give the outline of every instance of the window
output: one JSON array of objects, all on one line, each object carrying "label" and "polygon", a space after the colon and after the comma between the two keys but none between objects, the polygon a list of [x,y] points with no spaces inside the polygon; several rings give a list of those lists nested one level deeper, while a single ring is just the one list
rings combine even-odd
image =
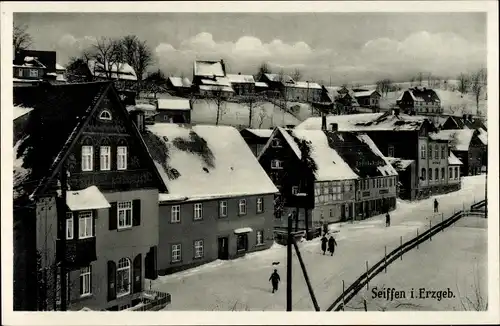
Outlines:
[{"label": "window", "polygon": [[219,216],[222,217],[226,217],[227,215],[227,201],[220,201],[219,204]]},{"label": "window", "polygon": [[296,195],[298,192],[298,186],[292,186],[292,192],[291,190],[292,194],[292,195]]},{"label": "window", "polygon": [[203,218],[202,207],[202,203],[195,203],[194,206],[194,220],[201,220]]},{"label": "window", "polygon": [[438,145],[435,145],[435,152],[434,150],[435,154],[434,152],[435,156],[434,154],[435,159],[439,159],[439,149]]},{"label": "window", "polygon": [[181,244],[173,244],[172,247],[172,262],[177,262],[181,261]]},{"label": "window", "polygon": [[260,230],[256,232],[256,245],[263,245],[264,243],[263,231],[261,230]]},{"label": "window", "polygon": [[445,153],[445,146],[442,146],[441,149],[441,159],[445,159],[446,158]]},{"label": "window", "polygon": [[127,147],[125,146],[118,146],[117,149],[117,169],[120,170],[126,170],[127,168]]},{"label": "window", "polygon": [[23,77],[23,69],[19,69],[18,71],[18,75],[19,77]]},{"label": "window", "polygon": [[444,180],[445,180],[445,168],[441,168],[441,179]]},{"label": "window", "polygon": [[245,199],[241,199],[240,201],[239,199],[239,215],[246,215],[247,211],[246,206],[246,201]]},{"label": "window", "polygon": [[196,240],[194,243],[194,258],[202,258],[204,255],[204,245],[203,240]]},{"label": "window", "polygon": [[274,138],[272,141],[272,147],[279,148],[283,147],[281,145],[281,140],[277,138]]},{"label": "window", "polygon": [[92,237],[93,235],[93,224],[92,226],[93,221],[92,212],[90,211],[79,212],[79,239],[83,239]]},{"label": "window", "polygon": [[91,281],[91,266],[87,266],[89,267],[85,267],[80,270],[80,296],[87,296],[91,294],[91,290],[92,286]]},{"label": "window", "polygon": [[111,120],[111,113],[109,111],[105,110],[103,110],[100,114],[99,118],[102,120]]},{"label": "window", "polygon": [[433,180],[432,171],[432,170],[433,169],[429,168],[428,173],[428,177],[431,182]]},{"label": "window", "polygon": [[389,178],[389,187],[392,187],[393,185],[393,178]]},{"label": "window", "polygon": [[272,160],[271,163],[271,168],[274,169],[281,169],[283,168],[282,163],[282,161],[278,160]]},{"label": "window", "polygon": [[439,169],[437,168],[435,168],[435,174],[434,179],[435,181],[439,181]]},{"label": "window", "polygon": [[333,217],[333,209],[329,209],[329,217]]},{"label": "window", "polygon": [[262,213],[263,211],[263,199],[264,198],[260,197],[258,198],[257,199],[257,213]]},{"label": "window", "polygon": [[130,289],[131,277],[130,278],[131,270],[131,266],[129,258],[121,258],[118,263],[117,269],[116,282],[116,289],[117,297],[121,297],[130,293]]},{"label": "window", "polygon": [[394,147],[393,145],[389,145],[388,148],[388,156],[390,157],[394,157]]},{"label": "window", "polygon": [[118,202],[117,206],[118,210],[118,229],[132,227],[132,204],[131,200],[126,202]]},{"label": "window", "polygon": [[237,250],[238,252],[247,251],[248,249],[248,238],[247,234],[238,234],[237,237]]},{"label": "window", "polygon": [[455,167],[455,179],[458,179],[459,178],[459,174],[458,167]]},{"label": "window", "polygon": [[180,218],[180,205],[176,205],[171,207],[171,223],[180,223],[181,219]]},{"label": "window", "polygon": [[92,171],[93,169],[93,147],[91,146],[82,146],[82,159],[81,163],[82,171]]},{"label": "window", "polygon": [[110,170],[111,164],[110,165],[111,153],[111,147],[109,146],[101,146],[100,149],[100,169],[103,170]]},{"label": "window", "polygon": [[453,179],[453,168],[451,167],[449,167],[449,179]]},{"label": "window", "polygon": [[69,240],[73,239],[74,237],[74,226],[73,213],[69,212],[67,212],[66,215],[66,239]]},{"label": "window", "polygon": [[30,69],[29,72],[29,76],[32,77],[39,77],[39,71],[36,69]]},{"label": "window", "polygon": [[429,159],[432,159],[432,146],[433,145],[429,144],[428,149],[428,153]]}]

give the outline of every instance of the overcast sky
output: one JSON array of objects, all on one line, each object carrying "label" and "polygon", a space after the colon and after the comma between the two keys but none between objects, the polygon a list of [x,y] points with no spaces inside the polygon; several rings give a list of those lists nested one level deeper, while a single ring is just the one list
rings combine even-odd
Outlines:
[{"label": "overcast sky", "polygon": [[275,70],[283,69],[291,74],[296,67],[301,70],[305,80],[312,80],[337,83],[345,82],[370,82],[383,77],[403,79],[419,71],[452,77],[463,71],[468,71],[486,66],[486,13],[301,13],[297,14],[257,13],[93,13],[20,13],[14,15],[15,23],[27,24],[34,41],[33,49],[57,51],[58,63],[65,64],[70,56],[77,55],[99,37],[115,37],[132,34],[147,41],[155,55],[155,68],[161,68],[166,74],[192,76],[193,59],[225,59],[231,73],[255,73],[260,63],[266,61]]}]

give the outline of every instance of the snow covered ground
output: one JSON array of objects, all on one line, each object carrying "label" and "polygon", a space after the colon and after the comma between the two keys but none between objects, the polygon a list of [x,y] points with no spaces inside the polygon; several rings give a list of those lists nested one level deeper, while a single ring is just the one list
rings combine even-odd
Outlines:
[{"label": "snow covered ground", "polygon": [[[402,310],[446,311],[459,310],[476,311],[485,309],[488,297],[487,266],[487,219],[476,216],[465,216],[451,227],[433,237],[431,241],[423,242],[418,248],[405,254],[402,260],[397,260],[388,267],[387,274],[383,272],[375,277],[369,284],[369,290],[364,289],[346,305],[346,311],[352,311],[363,310],[363,297],[367,302],[367,311]],[[388,300],[375,294],[379,290],[385,291],[392,288],[403,292],[406,297]],[[432,291],[445,291],[452,294],[450,298],[444,298],[440,300],[424,295],[420,296],[420,288]],[[413,298],[410,296],[413,288]]]},{"label": "snow covered ground", "polygon": [[[277,126],[296,125],[302,122],[292,115],[284,112],[273,104],[269,102],[265,102],[261,106],[254,108],[251,128],[260,128],[265,129]],[[222,109],[223,113],[220,118],[219,125],[241,126],[248,127],[249,119],[249,108],[242,104],[231,102],[223,102]],[[192,122],[196,124],[216,124],[217,106],[215,103],[203,100],[198,100],[193,103],[192,117]]]},{"label": "snow covered ground", "polygon": [[[167,310],[226,310],[284,311],[286,306],[286,248],[275,244],[271,249],[262,252],[254,253],[233,261],[218,261],[193,269],[161,277],[152,284],[152,288],[172,294],[172,304],[168,306]],[[391,227],[386,229],[382,215],[354,223],[340,223],[332,225],[330,230],[337,240],[338,247],[334,256],[323,256],[320,252],[319,239],[300,243],[299,247],[321,310],[325,309],[342,293],[342,279],[347,287],[366,270],[366,260],[370,266],[383,257],[385,246],[388,253],[399,245],[401,235],[405,241],[415,236],[418,228],[420,233],[429,228],[429,222],[434,224],[442,220],[442,214],[433,214],[432,209],[433,198],[417,202],[398,201],[398,207],[391,215]],[[446,219],[456,211],[484,198],[485,176],[463,177],[461,190],[450,194],[436,196],[440,204],[440,210]],[[293,262],[293,310],[312,312],[313,308],[298,260],[294,253]],[[281,262],[276,267],[281,276],[280,291],[272,295],[268,279],[274,268],[272,262]],[[436,272],[436,268],[430,264],[428,273]]]}]

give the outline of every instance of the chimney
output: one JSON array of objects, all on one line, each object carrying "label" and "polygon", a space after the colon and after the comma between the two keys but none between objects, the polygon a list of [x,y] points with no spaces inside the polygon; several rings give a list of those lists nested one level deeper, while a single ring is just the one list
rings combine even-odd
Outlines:
[{"label": "chimney", "polygon": [[130,112],[130,116],[131,116],[133,121],[140,133],[143,133],[145,130],[145,121],[144,112],[141,110],[137,110],[137,109]]},{"label": "chimney", "polygon": [[220,60],[220,61],[224,75],[226,75],[226,71],[225,64],[223,59]]},{"label": "chimney", "polygon": [[471,113],[468,117],[469,121],[472,122],[473,121],[473,117]]},{"label": "chimney", "polygon": [[327,121],[326,116],[324,115],[322,115],[321,118],[322,119],[321,130],[327,130],[327,125],[326,127]]},{"label": "chimney", "polygon": [[338,124],[336,123],[330,123],[330,130],[336,132],[338,131]]}]

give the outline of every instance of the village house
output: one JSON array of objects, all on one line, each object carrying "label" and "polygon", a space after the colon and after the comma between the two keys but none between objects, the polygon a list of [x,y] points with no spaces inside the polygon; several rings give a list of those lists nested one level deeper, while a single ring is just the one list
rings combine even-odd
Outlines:
[{"label": "village house", "polygon": [[133,114],[133,112],[139,111],[143,112],[146,123],[150,123],[153,122],[157,114],[157,108],[156,104],[152,101],[145,99],[140,99],[142,100],[137,100],[135,105],[127,105],[126,107],[129,114]]},{"label": "village house", "polygon": [[65,82],[64,75],[64,67],[63,67],[56,63],[56,51],[21,50],[15,54],[13,64],[13,81],[14,87],[35,85],[39,82],[44,81],[48,81],[54,84],[57,83],[61,83]]},{"label": "village house", "polygon": [[256,157],[258,157],[260,153],[271,136],[273,129],[259,129],[245,128],[240,131],[241,135]]},{"label": "village house", "polygon": [[143,137],[168,190],[159,194],[160,215],[159,230],[158,267],[160,274],[168,274],[219,259],[231,259],[242,256],[247,253],[269,248],[273,242],[273,204],[274,196],[278,191],[266,174],[236,129],[228,126],[197,125],[193,126],[158,123],[147,127]]},{"label": "village house", "polygon": [[461,178],[460,173],[461,167],[463,164],[454,154],[451,150],[449,155],[448,162],[448,183],[451,185],[455,184],[457,189],[460,189],[461,185]]},{"label": "village house", "polygon": [[287,93],[288,87],[293,85],[296,82],[289,75],[283,74],[263,73],[258,81],[266,84],[268,88],[268,95],[277,97],[279,96],[288,98]]},{"label": "village house", "polygon": [[227,78],[228,78],[235,93],[235,95],[242,95],[255,94],[255,81],[253,76],[251,75],[243,75],[240,73],[236,74],[227,74]]},{"label": "village house", "polygon": [[431,139],[442,141],[448,143],[451,150],[460,160],[462,162],[461,169],[461,176],[466,176],[477,175],[481,173],[482,167],[485,163],[483,162],[486,151],[486,146],[480,138],[480,134],[479,130],[467,129],[460,129],[456,130],[442,130],[438,132],[430,134]]},{"label": "village house", "polygon": [[487,127],[482,119],[474,117],[470,114],[463,114],[461,117],[457,116],[450,116],[446,117],[445,121],[441,125],[441,129],[447,130],[454,129],[482,129],[487,132]]},{"label": "village house", "polygon": [[[145,279],[155,279],[157,274],[156,265],[158,240],[158,193],[167,191],[134,123],[121,102],[111,81],[58,85],[45,85],[30,88],[32,92],[30,102],[34,104],[32,110],[14,121],[14,310],[61,310],[61,296],[66,295],[68,310],[119,310],[128,309],[145,300]],[[67,274],[66,293],[61,294],[62,276]],[[67,273],[63,275],[60,267],[63,262]],[[15,98],[16,102],[21,103],[23,98]]]},{"label": "village house", "polygon": [[388,160],[394,168],[398,173],[398,190],[397,188],[398,197],[408,200],[411,199],[411,190],[418,188],[418,183],[419,183],[415,160],[407,160],[399,158],[387,157]]},{"label": "village house", "polygon": [[191,113],[192,107],[189,99],[183,98],[162,98],[157,100],[157,112],[154,118],[154,121],[159,122],[163,122],[183,124],[191,124]]},{"label": "village house", "polygon": [[168,90],[172,92],[177,96],[187,96],[191,93],[192,87],[191,81],[186,77],[182,78],[183,77],[174,77],[170,76],[172,77],[168,77],[166,84]]},{"label": "village house", "polygon": [[[425,116],[413,116],[399,113],[399,109],[381,113],[373,113],[336,116],[332,115],[327,116],[327,123],[337,123],[340,131],[364,132],[373,140],[384,156],[416,161],[418,187],[411,183],[410,199],[424,198],[431,194],[445,193],[455,188],[446,184],[447,179],[442,177],[443,171],[447,171],[448,161],[448,143],[430,138],[429,133],[437,131],[434,125]],[[321,118],[313,117],[307,119],[296,127],[296,129],[321,129]],[[432,169],[430,181],[428,174],[429,169]],[[436,180],[436,168],[439,174]],[[432,155],[427,154],[432,150]]]},{"label": "village house", "polygon": [[423,87],[417,87],[413,88],[410,88],[402,93],[397,100],[396,103],[402,111],[402,112],[410,114],[425,115],[431,116],[433,115],[437,116],[442,114],[443,110],[440,99],[436,92],[431,89]]},{"label": "village house", "polygon": [[223,60],[217,61],[198,60],[193,63],[193,79],[192,84],[200,95],[205,97],[208,96],[213,96],[229,98],[235,93],[226,74],[226,67]]},{"label": "village house", "polygon": [[268,92],[269,88],[267,84],[264,82],[255,82],[255,92],[258,93]]},{"label": "village house", "polygon": [[332,87],[326,86],[328,87],[323,86],[323,96],[330,102],[334,104],[334,114],[345,114],[355,112],[359,108],[359,104],[356,99],[353,92],[345,87],[338,87],[334,86]]},{"label": "village house", "polygon": [[380,103],[381,94],[376,90],[355,89],[353,90],[356,100],[360,106],[360,107],[372,109],[374,112],[378,112],[380,108]]},{"label": "village house", "polygon": [[295,83],[291,84],[287,87],[287,98],[289,101],[304,102],[308,103],[315,102],[320,102],[322,97],[322,88],[319,84],[312,82],[308,82],[296,81]]}]

